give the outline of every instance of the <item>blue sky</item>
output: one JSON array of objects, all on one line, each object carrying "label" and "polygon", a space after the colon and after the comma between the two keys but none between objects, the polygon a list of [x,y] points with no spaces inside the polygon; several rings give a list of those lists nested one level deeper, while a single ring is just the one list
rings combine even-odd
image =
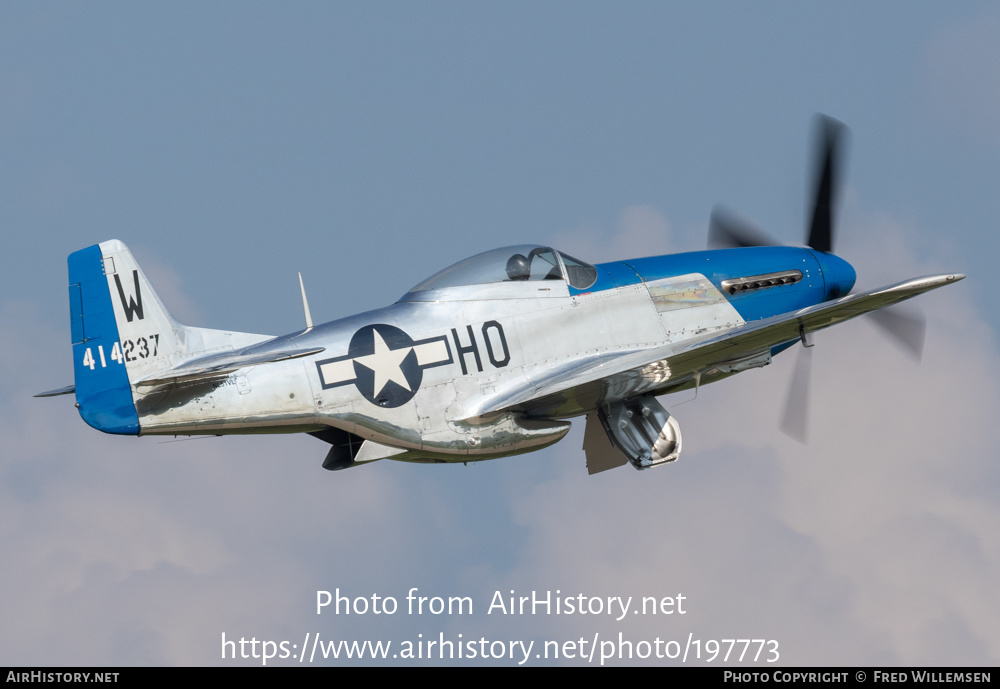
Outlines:
[{"label": "blue sky", "polygon": [[[219,635],[298,640],[309,630],[332,638],[401,640],[439,633],[542,640],[602,636],[778,639],[787,664],[996,664],[1000,655],[1000,513],[996,464],[1000,311],[989,282],[1000,247],[995,228],[1000,209],[1000,12],[991,3],[385,3],[4,4],[0,11],[0,205],[8,256],[2,279],[0,526],[0,662],[7,664],[219,664]],[[66,255],[109,237],[126,241],[175,315],[193,325],[277,334],[301,327],[296,271],[303,273],[315,320],[329,320],[391,303],[414,284],[454,261],[499,245],[548,242],[590,262],[703,248],[710,209],[722,201],[791,244],[803,241],[814,113],[826,112],[851,126],[837,252],[856,266],[862,288],[934,272],[964,271],[965,282],[920,299],[930,330],[922,366],[898,356],[866,323],[848,323],[816,339],[810,445],[795,445],[776,430],[793,357],[702,391],[697,401],[677,408],[686,450],[678,465],[651,472],[584,473],[581,428],[547,451],[466,467],[426,467],[386,462],[332,475],[319,469],[326,447],[310,437],[225,438],[179,442],[105,437],[85,427],[67,399],[35,400],[29,395],[72,381],[66,297]],[[684,619],[499,618],[484,612],[495,590],[663,597],[683,592],[692,604]],[[469,595],[478,605],[472,618],[315,616],[315,590],[339,587],[356,595]]]}]

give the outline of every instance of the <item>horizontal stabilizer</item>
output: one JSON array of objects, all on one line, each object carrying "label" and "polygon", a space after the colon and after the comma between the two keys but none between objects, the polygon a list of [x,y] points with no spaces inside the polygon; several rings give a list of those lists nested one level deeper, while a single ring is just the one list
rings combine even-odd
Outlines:
[{"label": "horizontal stabilizer", "polygon": [[75,385],[69,385],[58,389],[51,390],[36,394],[34,397],[51,397],[75,393]]},{"label": "horizontal stabilizer", "polygon": [[257,352],[249,354],[237,353],[218,354],[198,359],[166,371],[160,371],[134,382],[137,387],[145,387],[210,380],[223,377],[241,368],[268,363],[290,360],[323,352],[325,348],[318,348]]}]

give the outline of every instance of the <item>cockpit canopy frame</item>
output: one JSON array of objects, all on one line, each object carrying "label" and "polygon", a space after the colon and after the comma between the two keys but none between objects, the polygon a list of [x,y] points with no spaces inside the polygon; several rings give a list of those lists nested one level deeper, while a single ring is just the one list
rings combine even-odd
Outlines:
[{"label": "cockpit canopy frame", "polygon": [[536,283],[542,281],[560,281],[578,289],[585,289],[593,285],[597,278],[597,269],[592,265],[546,246],[536,245],[514,245],[484,252],[458,262],[438,272],[415,286],[408,292],[407,296],[429,291],[450,290],[456,288],[499,283]]}]

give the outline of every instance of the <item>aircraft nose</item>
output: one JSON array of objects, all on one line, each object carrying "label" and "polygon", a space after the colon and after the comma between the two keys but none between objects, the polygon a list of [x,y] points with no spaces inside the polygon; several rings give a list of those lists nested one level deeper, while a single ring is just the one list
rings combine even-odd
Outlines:
[{"label": "aircraft nose", "polygon": [[813,252],[823,274],[826,288],[826,300],[839,298],[848,294],[854,286],[856,279],[856,274],[854,269],[848,262],[833,254],[817,251]]}]

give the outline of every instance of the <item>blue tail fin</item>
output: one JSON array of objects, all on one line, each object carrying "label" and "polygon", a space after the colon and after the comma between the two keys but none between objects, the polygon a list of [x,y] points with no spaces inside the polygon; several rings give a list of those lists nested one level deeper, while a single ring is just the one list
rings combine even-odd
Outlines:
[{"label": "blue tail fin", "polygon": [[171,316],[126,246],[118,240],[109,240],[69,255],[69,287],[76,398],[81,416],[91,426],[107,433],[139,435],[142,431],[140,422],[153,426],[147,415],[137,413],[137,408],[149,410],[148,398],[150,388],[137,388],[134,383],[158,375],[169,381],[169,371],[191,357],[206,352],[230,352],[269,339],[264,335],[216,330],[182,325]]},{"label": "blue tail fin", "polygon": [[[68,259],[70,308],[76,399],[81,416],[91,426],[106,433],[139,435],[140,427],[126,368],[116,320],[115,307],[109,285],[111,279],[101,245],[95,245],[71,254]],[[142,316],[142,298],[138,289],[129,284],[129,292],[135,291],[131,304],[125,303],[131,314]]]}]

